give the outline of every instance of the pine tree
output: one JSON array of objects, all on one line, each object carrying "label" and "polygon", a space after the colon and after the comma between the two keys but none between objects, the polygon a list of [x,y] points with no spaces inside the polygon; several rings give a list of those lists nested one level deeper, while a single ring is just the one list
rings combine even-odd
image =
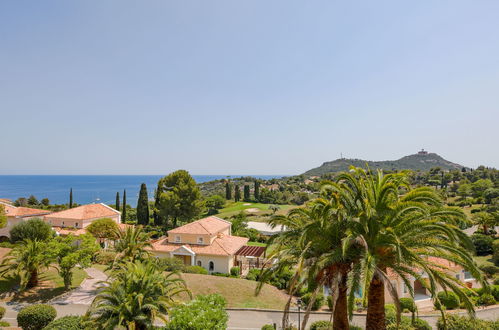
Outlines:
[{"label": "pine tree", "polygon": [[238,185],[235,185],[234,197],[235,201],[235,202],[239,202],[241,198],[240,189]]},{"label": "pine tree", "polygon": [[256,180],[255,179],[254,186],[254,195],[255,201],[259,201],[260,197],[260,182]]},{"label": "pine tree", "polygon": [[120,211],[120,199],[119,192],[117,192],[116,195],[115,209],[118,211]]},{"label": "pine tree", "polygon": [[73,197],[72,188],[70,188],[69,204],[69,208],[72,208],[73,204]]},{"label": "pine tree", "polygon": [[122,222],[125,222],[126,220],[126,210],[127,212],[126,207],[127,206],[126,199],[126,190],[124,190],[123,197],[123,203],[122,218]]},{"label": "pine tree", "polygon": [[225,188],[226,192],[226,199],[229,200],[232,198],[232,194],[231,187],[229,181],[227,181],[226,184]]},{"label": "pine tree", "polygon": [[250,187],[247,183],[246,185],[245,183],[243,192],[244,196],[244,201],[250,201]]},{"label": "pine tree", "polygon": [[149,223],[149,208],[148,201],[147,188],[145,183],[142,183],[140,189],[139,196],[137,204],[137,223],[141,225],[148,225]]}]

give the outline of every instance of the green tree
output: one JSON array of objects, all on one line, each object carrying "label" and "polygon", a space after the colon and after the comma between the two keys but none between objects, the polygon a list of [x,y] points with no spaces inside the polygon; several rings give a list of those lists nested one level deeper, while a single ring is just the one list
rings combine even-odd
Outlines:
[{"label": "green tree", "polygon": [[235,202],[239,202],[241,198],[241,195],[239,185],[235,185],[234,198]]},{"label": "green tree", "polygon": [[34,195],[30,195],[30,196],[27,201],[28,205],[31,206],[35,206],[39,205],[39,201],[37,199]]},{"label": "green tree", "polygon": [[486,190],[491,188],[494,186],[493,182],[489,179],[479,179],[471,185],[471,188],[473,197],[483,197],[484,193]]},{"label": "green tree", "polygon": [[232,193],[231,186],[229,181],[226,181],[225,187],[225,191],[226,197],[224,197],[228,200],[231,200],[232,198]]},{"label": "green tree", "polygon": [[160,203],[159,182],[157,190],[156,188],[154,194],[155,194],[155,198],[153,211],[154,223],[155,226],[161,226],[163,223],[163,219],[160,213]]},{"label": "green tree", "polygon": [[13,226],[10,232],[10,238],[13,243],[21,241],[28,239],[42,241],[46,241],[53,237],[55,234],[50,225],[45,222],[41,219],[37,218],[33,218],[26,221],[21,222]]},{"label": "green tree", "polygon": [[243,190],[244,201],[250,201],[250,188],[248,184],[245,184]]},{"label": "green tree", "polygon": [[51,261],[47,252],[47,243],[35,240],[28,239],[19,243],[9,252],[0,265],[0,275],[5,275],[10,272],[12,273],[20,279],[20,289],[32,288],[38,285],[39,281],[39,272],[50,265]]},{"label": "green tree", "polygon": [[73,195],[72,188],[70,188],[69,201],[69,208],[72,208],[73,206]]},{"label": "green tree", "polygon": [[147,188],[145,183],[142,183],[140,189],[139,196],[137,204],[137,223],[141,225],[148,225],[149,223],[149,204],[147,192]]},{"label": "green tree", "polygon": [[254,185],[254,195],[255,201],[259,201],[260,199],[260,182],[257,180],[255,180]]},{"label": "green tree", "polygon": [[190,174],[184,170],[178,170],[159,180],[158,185],[159,201],[159,212],[164,220],[164,224],[168,227],[170,219],[172,221],[173,227],[177,227],[178,222],[188,222],[200,214],[203,208],[203,203],[201,197],[201,193],[196,183]]},{"label": "green tree", "polygon": [[209,197],[208,197],[205,204],[207,209],[208,209],[208,214],[214,214],[218,213],[218,210],[222,209],[224,206],[226,201],[222,196],[218,195],[213,195]]},{"label": "green tree", "polygon": [[91,234],[98,239],[99,243],[103,243],[105,239],[115,239],[117,235],[119,229],[117,223],[113,219],[107,218],[103,218],[94,221],[86,227],[87,232]]},{"label": "green tree", "polygon": [[490,213],[483,211],[475,213],[472,216],[472,220],[475,225],[477,225],[482,228],[483,234],[487,235],[489,231],[489,227],[493,227],[497,225],[497,219]]},{"label": "green tree", "polygon": [[457,191],[458,195],[462,197],[462,198],[466,200],[467,198],[467,197],[471,196],[472,192],[472,187],[471,185],[467,183],[462,183],[464,184],[460,184]]},{"label": "green tree", "polygon": [[48,198],[44,198],[41,200],[41,204],[44,206],[49,206],[50,202]]},{"label": "green tree", "polygon": [[119,192],[116,192],[115,208],[118,211],[120,211],[120,197]]},{"label": "green tree", "polygon": [[126,190],[124,190],[123,195],[123,208],[121,216],[123,222],[126,222],[127,220],[127,209],[126,194]]},{"label": "green tree", "polygon": [[180,293],[187,292],[184,281],[175,273],[165,274],[152,263],[136,261],[135,263],[128,263],[122,268],[112,273],[107,281],[103,282],[96,297],[87,313],[88,317],[102,329],[113,329],[120,327],[132,330],[139,330],[152,329],[157,320],[167,323],[167,314],[171,308],[177,305]]},{"label": "green tree", "polygon": [[93,235],[85,234],[77,237],[71,235],[63,237],[60,236],[48,243],[48,252],[50,255],[50,259],[55,260],[58,273],[63,278],[65,290],[70,289],[72,282],[74,269],[78,267],[85,268],[90,266],[93,255],[100,249]]},{"label": "green tree", "polygon": [[199,295],[193,300],[185,304],[180,305],[172,309],[169,315],[170,322],[166,324],[166,330],[203,330],[207,329],[216,330],[223,330],[227,329],[228,318],[228,314],[225,308],[227,304],[225,298],[218,294],[212,294],[210,295]]},{"label": "green tree", "polygon": [[114,249],[117,254],[116,260],[120,262],[133,262],[136,260],[146,260],[151,255],[145,248],[151,248],[151,233],[147,233],[139,226],[130,226],[123,230],[119,230],[116,235],[117,239],[114,243]]},{"label": "green tree", "polygon": [[0,204],[0,228],[4,228],[7,224],[7,217],[5,212],[5,208],[3,204]]}]

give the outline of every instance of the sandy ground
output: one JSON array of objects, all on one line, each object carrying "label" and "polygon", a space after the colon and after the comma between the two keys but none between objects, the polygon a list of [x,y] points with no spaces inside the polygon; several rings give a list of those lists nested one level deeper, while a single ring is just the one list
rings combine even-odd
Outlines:
[{"label": "sandy ground", "polygon": [[260,212],[260,209],[256,208],[249,208],[245,210],[246,212],[251,213],[255,213]]}]

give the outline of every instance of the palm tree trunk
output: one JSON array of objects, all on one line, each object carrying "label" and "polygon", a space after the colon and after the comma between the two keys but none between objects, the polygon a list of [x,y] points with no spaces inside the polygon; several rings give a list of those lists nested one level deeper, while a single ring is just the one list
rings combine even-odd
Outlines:
[{"label": "palm tree trunk", "polygon": [[385,312],[384,306],[385,304],[385,291],[384,284],[383,280],[376,275],[374,275],[369,287],[368,294],[368,305],[366,321],[366,330],[382,330],[386,329]]},{"label": "palm tree trunk", "polygon": [[338,296],[335,306],[334,304],[333,326],[333,330],[338,330],[349,329],[348,315],[347,298],[347,291],[348,287],[347,282],[347,275],[348,271],[342,273],[339,285],[338,286]]},{"label": "palm tree trunk", "polygon": [[38,270],[34,269],[36,270],[32,270],[30,274],[30,277],[27,284],[27,288],[32,288],[37,286],[38,284]]}]

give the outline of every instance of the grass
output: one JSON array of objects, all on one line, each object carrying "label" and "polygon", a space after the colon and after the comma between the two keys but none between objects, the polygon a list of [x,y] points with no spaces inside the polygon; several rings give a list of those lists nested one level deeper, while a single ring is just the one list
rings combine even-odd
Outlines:
[{"label": "grass", "polygon": [[[186,282],[187,287],[192,293],[193,297],[200,294],[209,294],[218,293],[227,299],[228,307],[235,308],[254,308],[277,309],[283,309],[286,303],[288,296],[284,293],[271,285],[265,284],[260,294],[255,297],[255,289],[258,282],[246,280],[247,279],[221,277],[209,275],[191,274],[185,273],[181,275]],[[186,294],[182,299],[188,299]]]},{"label": "grass", "polygon": [[[244,202],[233,202],[228,204],[215,215],[222,218],[227,218],[237,214],[243,211],[245,211],[246,215],[251,215],[258,218],[269,216],[274,213],[268,208],[273,204],[252,203]],[[286,214],[290,210],[299,207],[296,205],[278,205],[280,209],[275,214]],[[249,212],[244,210],[255,209],[256,212]],[[257,220],[252,217],[251,220]]]},{"label": "grass", "polygon": [[484,256],[474,256],[474,259],[479,267],[482,266],[494,266],[493,257],[492,255],[488,255]]},{"label": "grass", "polygon": [[267,244],[266,243],[258,242],[248,242],[247,245],[250,246],[266,247],[267,247]]},{"label": "grass", "polygon": [[[18,290],[19,281],[11,275],[7,274],[1,277],[0,278],[0,299],[6,301],[15,301],[32,303],[37,302],[46,302],[55,297],[65,292],[63,280],[58,274],[57,270],[53,268],[49,268],[49,269],[40,273],[39,278],[39,286],[25,291],[21,293]],[[82,269],[74,269],[74,272],[72,282],[72,288],[78,287],[87,276],[86,272]]]}]

